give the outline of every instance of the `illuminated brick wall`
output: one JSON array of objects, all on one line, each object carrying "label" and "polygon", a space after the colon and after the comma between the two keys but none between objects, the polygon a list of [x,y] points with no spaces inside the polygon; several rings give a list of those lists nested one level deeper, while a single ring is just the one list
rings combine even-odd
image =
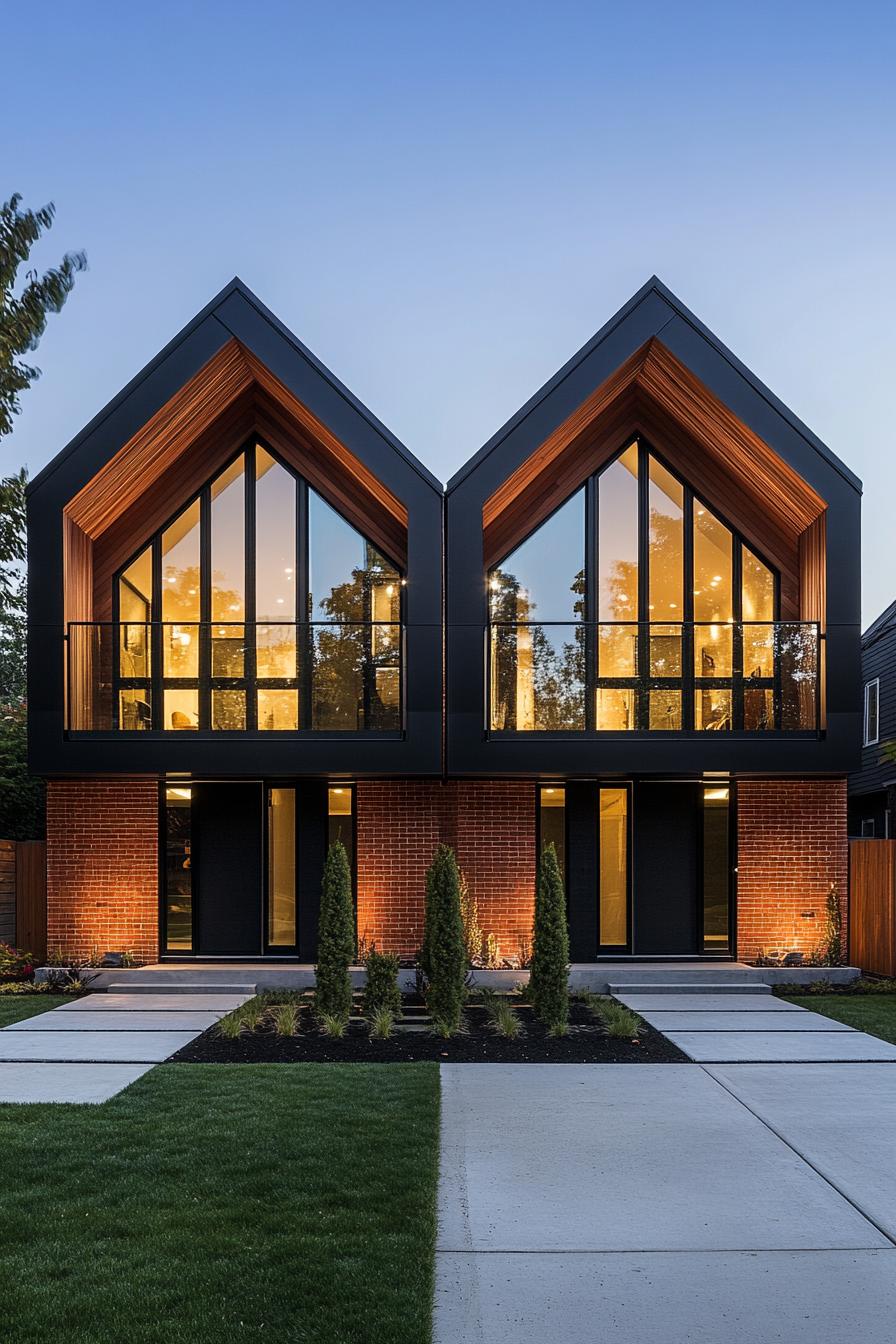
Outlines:
[{"label": "illuminated brick wall", "polygon": [[102,952],[129,950],[141,961],[155,961],[158,953],[158,789],[152,780],[93,780],[89,781],[49,781],[47,789],[47,869],[48,953],[57,951],[84,958],[95,948]]},{"label": "illuminated brick wall", "polygon": [[[741,781],[738,785],[738,900],[737,905],[738,955],[747,960],[762,951],[779,954],[794,951],[811,952],[822,935],[826,894],[832,880],[837,882],[841,900],[845,946],[848,880],[847,791],[846,780],[808,780],[800,781]],[[813,910],[815,918],[802,917]]]},{"label": "illuminated brick wall", "polygon": [[484,933],[494,933],[501,957],[516,956],[521,938],[531,936],[535,874],[535,796],[532,782],[500,781],[385,781],[359,781],[356,787],[357,840],[358,933],[382,948],[412,957],[419,948],[422,936],[425,874],[439,843],[451,843],[479,907],[479,920]]}]

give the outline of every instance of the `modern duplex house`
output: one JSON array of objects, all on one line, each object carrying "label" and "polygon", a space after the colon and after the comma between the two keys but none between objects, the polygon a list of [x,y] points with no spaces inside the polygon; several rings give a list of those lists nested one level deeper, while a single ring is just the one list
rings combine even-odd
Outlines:
[{"label": "modern duplex house", "polygon": [[859,594],[860,482],[662,286],[652,279],[450,482],[447,490],[236,280],[229,286],[33,481],[29,495],[31,767],[48,779],[49,945],[73,953],[129,950],[140,957],[314,960],[321,871],[328,841],[342,838],[353,864],[358,936],[412,957],[420,944],[425,871],[439,842],[452,844],[502,959],[523,956],[531,931],[538,846],[554,841],[566,876],[573,960],[657,957],[718,958],[811,949],[830,882],[847,891],[846,776],[858,763],[860,725]]}]

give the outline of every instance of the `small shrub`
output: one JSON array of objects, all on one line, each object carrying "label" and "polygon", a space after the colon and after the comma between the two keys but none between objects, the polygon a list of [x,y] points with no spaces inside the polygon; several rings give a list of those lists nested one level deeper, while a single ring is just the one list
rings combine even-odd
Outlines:
[{"label": "small shrub", "polygon": [[611,999],[603,999],[596,1011],[600,1018],[606,1034],[613,1038],[622,1039],[635,1039],[638,1035],[642,1028],[642,1022],[638,1015],[623,1005]]},{"label": "small shrub", "polygon": [[460,904],[464,943],[468,966],[476,966],[481,962],[483,945],[483,932],[479,923],[478,904],[475,894],[471,892],[465,875],[459,870],[460,896]]},{"label": "small shrub", "polygon": [[347,1020],[352,1008],[352,988],[349,968],[355,956],[355,937],[350,868],[344,846],[338,840],[329,846],[324,870],[318,929],[318,963],[316,969],[316,986],[315,1005],[319,1016],[343,1017]]},{"label": "small shrub", "polygon": [[393,1020],[401,1016],[402,1000],[397,978],[399,963],[397,955],[377,951],[375,945],[370,946],[365,960],[366,980],[362,1001],[362,1011],[365,1017],[372,1019],[378,1010],[386,1008],[392,1016]]},{"label": "small shrub", "polygon": [[460,878],[454,853],[450,847],[441,844],[426,875],[426,894],[423,945],[421,963],[428,981],[427,1002],[434,1023],[439,1022],[440,1034],[450,1035],[459,1029],[465,996],[466,958],[460,906]]},{"label": "small shrub", "polygon": [[267,1014],[266,1006],[260,998],[255,996],[236,1010],[246,1031],[253,1032],[259,1028],[265,1021]]},{"label": "small shrub", "polygon": [[239,1009],[219,1020],[215,1028],[216,1034],[227,1039],[236,1039],[242,1034],[243,1028],[243,1020]]},{"label": "small shrub", "polygon": [[319,1018],[320,1033],[335,1039],[340,1039],[345,1036],[347,1028],[347,1017],[329,1013],[322,1013]]},{"label": "small shrub", "polygon": [[494,934],[489,933],[486,938],[485,956],[484,957],[486,969],[497,969],[500,964],[500,951],[497,939]]},{"label": "small shrub", "polygon": [[372,1038],[379,1039],[387,1039],[392,1036],[395,1020],[395,1016],[388,1006],[380,1006],[374,1010],[369,1020],[369,1033]]},{"label": "small shrub", "polygon": [[496,995],[486,1006],[491,1028],[498,1035],[508,1039],[517,1039],[522,1033],[522,1024],[516,1011],[505,996]]},{"label": "small shrub", "polygon": [[568,1022],[564,1021],[555,1021],[549,1024],[548,1029],[548,1036],[556,1038],[565,1037],[568,1033],[569,1029]]},{"label": "small shrub", "polygon": [[35,982],[27,981],[14,981],[0,982],[0,997],[37,995],[50,993],[51,989],[50,983],[46,981]]},{"label": "small shrub", "polygon": [[531,965],[532,947],[530,938],[526,936],[521,936],[518,943],[517,958],[519,969],[529,969]]},{"label": "small shrub", "polygon": [[270,1016],[275,1032],[278,1036],[291,1037],[299,1035],[299,1008],[293,1003],[282,1003],[270,1011]]},{"label": "small shrub", "polygon": [[21,981],[30,979],[34,971],[33,958],[31,954],[25,951],[17,949],[7,942],[0,942],[0,981]]},{"label": "small shrub", "polygon": [[568,973],[569,947],[563,884],[553,843],[548,843],[543,849],[539,865],[536,888],[533,948],[530,976],[530,1001],[537,1017],[550,1028],[566,1024],[568,1020]]}]

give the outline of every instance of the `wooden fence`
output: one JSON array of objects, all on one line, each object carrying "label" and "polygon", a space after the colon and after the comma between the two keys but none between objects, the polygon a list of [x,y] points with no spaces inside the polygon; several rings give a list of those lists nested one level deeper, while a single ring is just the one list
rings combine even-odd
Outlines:
[{"label": "wooden fence", "polygon": [[889,977],[896,976],[896,840],[870,839],[855,839],[849,841],[850,874],[849,961],[867,972]]},{"label": "wooden fence", "polygon": [[43,841],[15,841],[1,840],[0,845],[0,939],[31,953],[38,965],[47,959],[46,845]]}]

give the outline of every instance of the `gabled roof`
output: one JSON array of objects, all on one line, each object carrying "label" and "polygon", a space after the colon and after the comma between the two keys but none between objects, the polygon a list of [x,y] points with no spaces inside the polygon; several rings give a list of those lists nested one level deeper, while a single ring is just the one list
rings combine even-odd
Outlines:
[{"label": "gabled roof", "polygon": [[862,636],[862,645],[864,649],[896,627],[896,599],[869,625]]},{"label": "gabled roof", "polygon": [[[448,482],[447,490],[449,494],[480,468],[493,452],[527,421],[533,421],[531,435],[527,435],[530,451],[545,436],[540,421],[548,421],[547,407],[552,401],[561,400],[568,402],[567,413],[585,397],[571,385],[584,386],[580,377],[592,357],[601,355],[606,347],[625,344],[624,337],[631,333],[637,347],[654,338],[664,339],[662,333],[677,321],[727,365],[730,373],[739,377],[765,406],[779,417],[831,468],[859,493],[862,487],[859,478],[714,335],[657,277],[653,276],[543,387],[510,418]],[[703,376],[677,348],[674,353],[699,376]],[[604,371],[604,377],[613,371],[614,365]]]},{"label": "gabled roof", "polygon": [[[433,490],[442,494],[442,484],[258,298],[238,277],[233,278],[121,391],[28,484],[29,495],[42,489],[81,448],[134,399],[140,402],[140,413],[145,421],[158,411],[168,397],[146,391],[165,364],[193,347],[206,351],[209,357],[231,337],[255,352],[260,361],[267,362],[258,345],[266,345],[279,356],[277,373],[286,381],[294,382],[282,373],[287,364],[295,376],[294,390],[299,397],[303,394],[295,383],[317,380],[332,410],[339,401],[350,415],[362,422]],[[340,429],[335,424],[330,426],[337,435]]]}]

